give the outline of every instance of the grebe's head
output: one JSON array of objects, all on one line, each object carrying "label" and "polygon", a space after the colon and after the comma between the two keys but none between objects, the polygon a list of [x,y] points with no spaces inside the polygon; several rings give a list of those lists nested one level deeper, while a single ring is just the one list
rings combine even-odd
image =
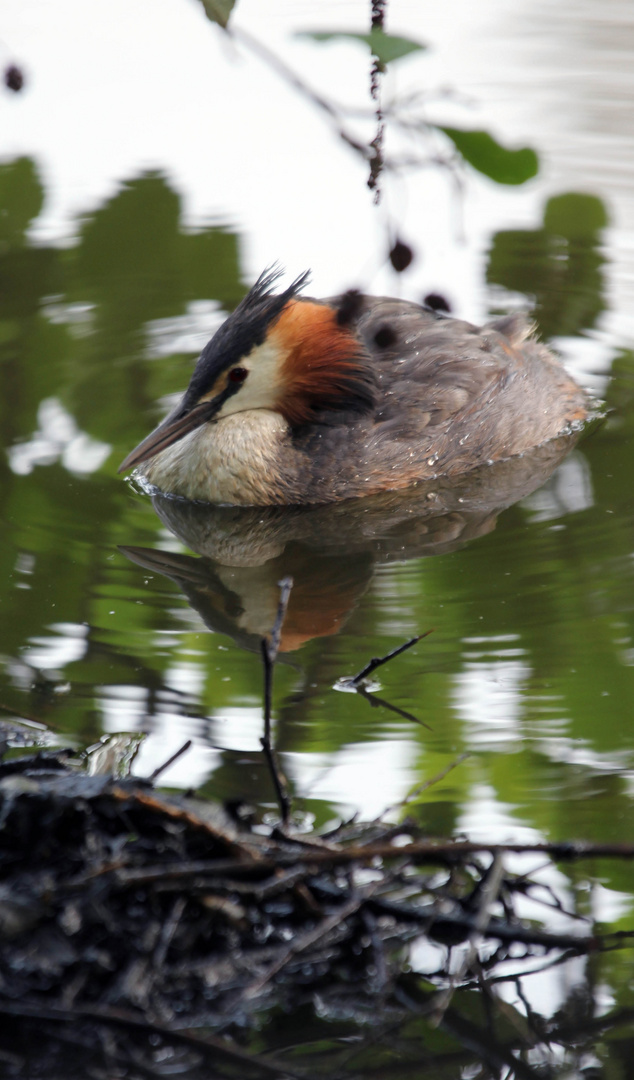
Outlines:
[{"label": "grebe's head", "polygon": [[278,270],[266,270],[258,279],[250,291],[203,349],[183,398],[173,412],[125,458],[118,472],[123,472],[151,458],[206,422],[220,420],[234,413],[258,408],[280,412],[292,427],[341,414],[342,410],[360,412],[368,411],[374,403],[374,379],[364,349],[338,308],[325,303],[297,297],[310,276],[306,271],[280,294],[271,293],[271,287],[280,275]]}]

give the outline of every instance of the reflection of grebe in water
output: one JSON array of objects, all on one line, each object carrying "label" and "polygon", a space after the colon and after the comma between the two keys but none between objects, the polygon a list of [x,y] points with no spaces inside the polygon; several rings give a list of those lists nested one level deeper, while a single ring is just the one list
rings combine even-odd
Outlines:
[{"label": "reflection of grebe in water", "polygon": [[280,579],[290,575],[295,582],[282,632],[281,652],[291,652],[312,639],[338,634],[369,585],[378,564],[449,553],[494,530],[499,512],[543,485],[575,440],[568,437],[550,441],[529,454],[478,469],[459,477],[427,481],[403,492],[387,492],[367,498],[321,506],[252,508],[208,505],[157,494],[152,503],[163,523],[200,558],[149,548],[125,547],[121,549],[133,562],[175,580],[211,631],[229,634],[245,648],[259,650],[261,637],[271,629],[278,608]]},{"label": "reflection of grebe in water", "polygon": [[296,546],[279,557],[255,566],[228,566],[205,557],[199,558],[157,549],[123,546],[119,549],[132,561],[148,571],[166,576],[180,587],[189,603],[212,632],[228,635],[244,648],[259,652],[262,638],[269,633],[275,621],[280,595],[279,581],[289,574],[294,583],[281,633],[280,648],[281,653],[293,652],[311,640],[338,634],[372,578],[372,561],[368,555],[349,559],[314,554]]},{"label": "reflection of grebe in water", "polygon": [[163,492],[215,503],[258,506],[326,503],[403,488],[433,477],[456,477],[486,463],[508,459],[557,437],[587,417],[587,398],[547,348],[531,338],[523,319],[512,315],[479,328],[404,301],[363,296],[353,292],[325,301],[298,298],[305,274],[279,295],[269,291],[277,275],[268,271],[256,284],[203,350],[180,405],[124,460],[121,471],[142,463],[146,480]]}]

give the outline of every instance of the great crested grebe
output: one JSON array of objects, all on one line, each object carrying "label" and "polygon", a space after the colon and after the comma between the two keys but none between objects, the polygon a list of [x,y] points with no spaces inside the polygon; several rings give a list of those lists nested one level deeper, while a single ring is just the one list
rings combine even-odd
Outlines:
[{"label": "great crested grebe", "polygon": [[326,503],[406,487],[424,479],[462,474],[481,465],[523,453],[571,429],[589,416],[587,397],[546,347],[535,340],[522,316],[512,315],[478,327],[402,300],[364,296],[354,291],[321,301],[297,296],[309,277],[304,273],[279,295],[270,291],[279,272],[266,271],[202,351],[183,399],[170,414],[122,463],[119,472],[143,463],[143,478],[162,492],[213,503],[260,506]]}]

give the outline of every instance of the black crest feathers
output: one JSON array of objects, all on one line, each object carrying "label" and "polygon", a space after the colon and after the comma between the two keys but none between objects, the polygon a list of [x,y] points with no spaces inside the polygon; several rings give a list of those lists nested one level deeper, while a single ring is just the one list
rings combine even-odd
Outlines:
[{"label": "black crest feathers", "polygon": [[293,299],[309,280],[310,272],[306,271],[298,277],[281,293],[272,293],[272,287],[283,273],[278,267],[268,267],[258,278],[250,290],[203,349],[193,374],[183,402],[185,408],[191,408],[215,381],[221,371],[238,364],[256,347],[262,344],[272,323],[276,320],[288,302]]}]

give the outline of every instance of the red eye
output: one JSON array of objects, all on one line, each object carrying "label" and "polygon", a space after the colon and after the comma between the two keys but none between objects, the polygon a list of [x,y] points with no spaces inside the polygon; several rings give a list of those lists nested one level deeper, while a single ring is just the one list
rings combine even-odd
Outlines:
[{"label": "red eye", "polygon": [[242,383],[247,377],[248,373],[248,369],[241,367],[237,367],[230,370],[228,376],[229,381],[236,383]]}]

